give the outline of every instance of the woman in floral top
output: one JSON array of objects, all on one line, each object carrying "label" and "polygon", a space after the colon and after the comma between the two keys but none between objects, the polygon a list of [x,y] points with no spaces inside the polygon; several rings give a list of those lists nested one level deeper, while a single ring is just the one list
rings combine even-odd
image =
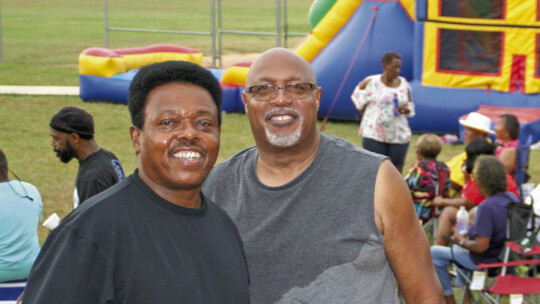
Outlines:
[{"label": "woman in floral top", "polygon": [[383,74],[373,75],[367,77],[356,86],[351,98],[357,109],[363,114],[359,132],[363,139],[362,143],[364,148],[370,151],[389,156],[392,162],[401,173],[411,135],[411,131],[406,116],[411,117],[415,115],[414,105],[411,99],[411,89],[405,78],[399,76],[401,69],[401,56],[393,52],[386,52],[382,58]]}]

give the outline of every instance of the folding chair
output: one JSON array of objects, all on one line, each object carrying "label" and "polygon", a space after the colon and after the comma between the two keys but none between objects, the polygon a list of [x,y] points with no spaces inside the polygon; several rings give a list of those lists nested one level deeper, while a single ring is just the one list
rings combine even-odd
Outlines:
[{"label": "folding chair", "polygon": [[[464,283],[464,287],[461,294],[460,300],[460,304],[463,304],[466,294],[470,294],[470,299],[472,303],[481,303],[482,299],[486,303],[498,303],[496,297],[494,297],[484,290],[472,290],[471,287],[473,276],[474,270],[467,268],[459,263],[454,256],[454,244],[456,244],[453,240],[445,236],[444,238],[448,241],[451,249],[452,256],[452,260],[453,268],[455,272],[456,280],[460,279]],[[485,271],[486,277],[493,277],[497,276],[500,270],[498,269],[494,268]]]},{"label": "folding chair", "polygon": [[[440,208],[433,206],[432,205],[429,219],[422,219],[422,225],[424,230],[427,234],[431,230],[434,239],[437,232],[437,219],[440,213]],[[435,184],[435,195],[442,196],[444,192],[445,186],[449,177],[449,172],[442,170],[438,170],[438,178]]]},{"label": "folding chair", "polygon": [[[499,296],[513,296],[517,298],[523,297],[524,303],[538,303],[538,297],[534,301],[531,296],[540,294],[540,277],[537,277],[537,273],[536,269],[540,262],[540,244],[538,240],[538,236],[540,228],[536,228],[536,223],[539,219],[534,213],[531,206],[520,203],[511,203],[508,207],[507,232],[507,241],[504,249],[501,263],[483,264],[476,265],[480,269],[500,269],[500,273],[495,279],[493,284],[488,288],[482,291],[495,295],[491,303],[498,303]],[[519,272],[514,270],[514,274],[509,273],[509,269],[516,269],[516,267],[523,268],[520,275],[515,275]]]},{"label": "folding chair", "polygon": [[0,283],[0,304],[15,304],[20,295],[22,294],[26,285],[26,279],[22,280],[9,281]]}]

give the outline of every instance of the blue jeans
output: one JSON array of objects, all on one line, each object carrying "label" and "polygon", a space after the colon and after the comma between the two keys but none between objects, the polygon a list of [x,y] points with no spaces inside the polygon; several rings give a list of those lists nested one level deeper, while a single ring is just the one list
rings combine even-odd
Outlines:
[{"label": "blue jeans", "polygon": [[389,157],[394,166],[399,167],[403,167],[409,144],[410,143],[400,144],[393,144],[380,142],[369,138],[362,138],[362,144],[363,148],[369,151],[384,155]]},{"label": "blue jeans", "polygon": [[[447,268],[452,262],[452,257],[451,248],[444,246],[435,245],[431,247],[431,253],[436,272],[443,288],[444,296],[453,295],[453,293],[450,275]],[[453,249],[454,251],[454,260],[469,270],[478,270],[475,263],[471,259],[468,251],[464,252],[458,245],[454,245]]]}]

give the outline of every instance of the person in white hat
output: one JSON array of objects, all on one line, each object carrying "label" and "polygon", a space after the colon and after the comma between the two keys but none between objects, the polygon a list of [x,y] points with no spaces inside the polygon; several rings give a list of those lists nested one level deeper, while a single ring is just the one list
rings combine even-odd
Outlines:
[{"label": "person in white hat", "polygon": [[[481,137],[483,138],[487,138],[488,134],[494,134],[495,132],[491,130],[491,119],[485,115],[475,112],[471,112],[465,120],[460,119],[459,123],[465,127],[464,136],[464,143],[466,147],[473,139]],[[462,152],[451,159],[445,164],[451,169],[450,178],[453,190],[451,194],[455,196],[458,195],[466,180],[463,168],[466,157],[465,151]]]},{"label": "person in white hat", "polygon": [[[460,119],[459,123],[465,127],[464,134],[464,138],[465,148],[472,141],[477,138],[484,138],[489,142],[488,134],[495,134],[491,129],[491,121],[489,117],[476,112],[471,112],[465,120]],[[450,195],[451,198],[460,198],[461,191],[467,180],[465,172],[467,154],[464,150],[463,152],[455,156],[446,163],[446,164],[450,169],[451,190]],[[443,231],[447,230],[454,225],[455,222],[456,212],[452,212],[453,208],[444,208],[439,216],[438,235]],[[446,246],[448,242],[440,236],[435,239],[435,244]]]}]

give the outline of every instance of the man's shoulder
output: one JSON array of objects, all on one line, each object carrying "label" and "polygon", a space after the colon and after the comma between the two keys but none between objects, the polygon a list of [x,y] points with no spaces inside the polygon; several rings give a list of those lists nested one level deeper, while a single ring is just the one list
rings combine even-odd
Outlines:
[{"label": "man's shoulder", "polygon": [[38,191],[37,187],[30,183],[29,182],[21,181],[21,185],[23,185],[27,190],[30,189],[34,192],[39,194],[39,189]]},{"label": "man's shoulder", "polygon": [[125,175],[123,169],[119,160],[113,153],[101,148],[98,152],[79,168],[79,174],[85,177],[82,179],[98,179],[102,176],[111,174],[116,176],[118,180],[124,179]]},{"label": "man's shoulder", "polygon": [[231,167],[235,167],[243,165],[250,159],[257,155],[257,151],[255,146],[247,148],[237,153],[228,159],[216,165],[212,170],[211,175],[225,170],[229,170]]},{"label": "man's shoulder", "polygon": [[331,134],[327,134],[321,133],[321,149],[328,149],[330,153],[345,153],[338,156],[343,158],[344,157],[349,156],[356,157],[360,156],[368,158],[375,160],[377,159],[381,161],[385,158],[384,156],[364,149],[345,139]]},{"label": "man's shoulder", "polygon": [[121,210],[126,207],[126,203],[128,203],[139,194],[135,189],[136,187],[132,182],[130,178],[126,178],[120,182],[84,201],[84,203],[71,212],[65,220],[67,225],[72,225],[78,222],[102,218],[107,218],[115,216]]}]

